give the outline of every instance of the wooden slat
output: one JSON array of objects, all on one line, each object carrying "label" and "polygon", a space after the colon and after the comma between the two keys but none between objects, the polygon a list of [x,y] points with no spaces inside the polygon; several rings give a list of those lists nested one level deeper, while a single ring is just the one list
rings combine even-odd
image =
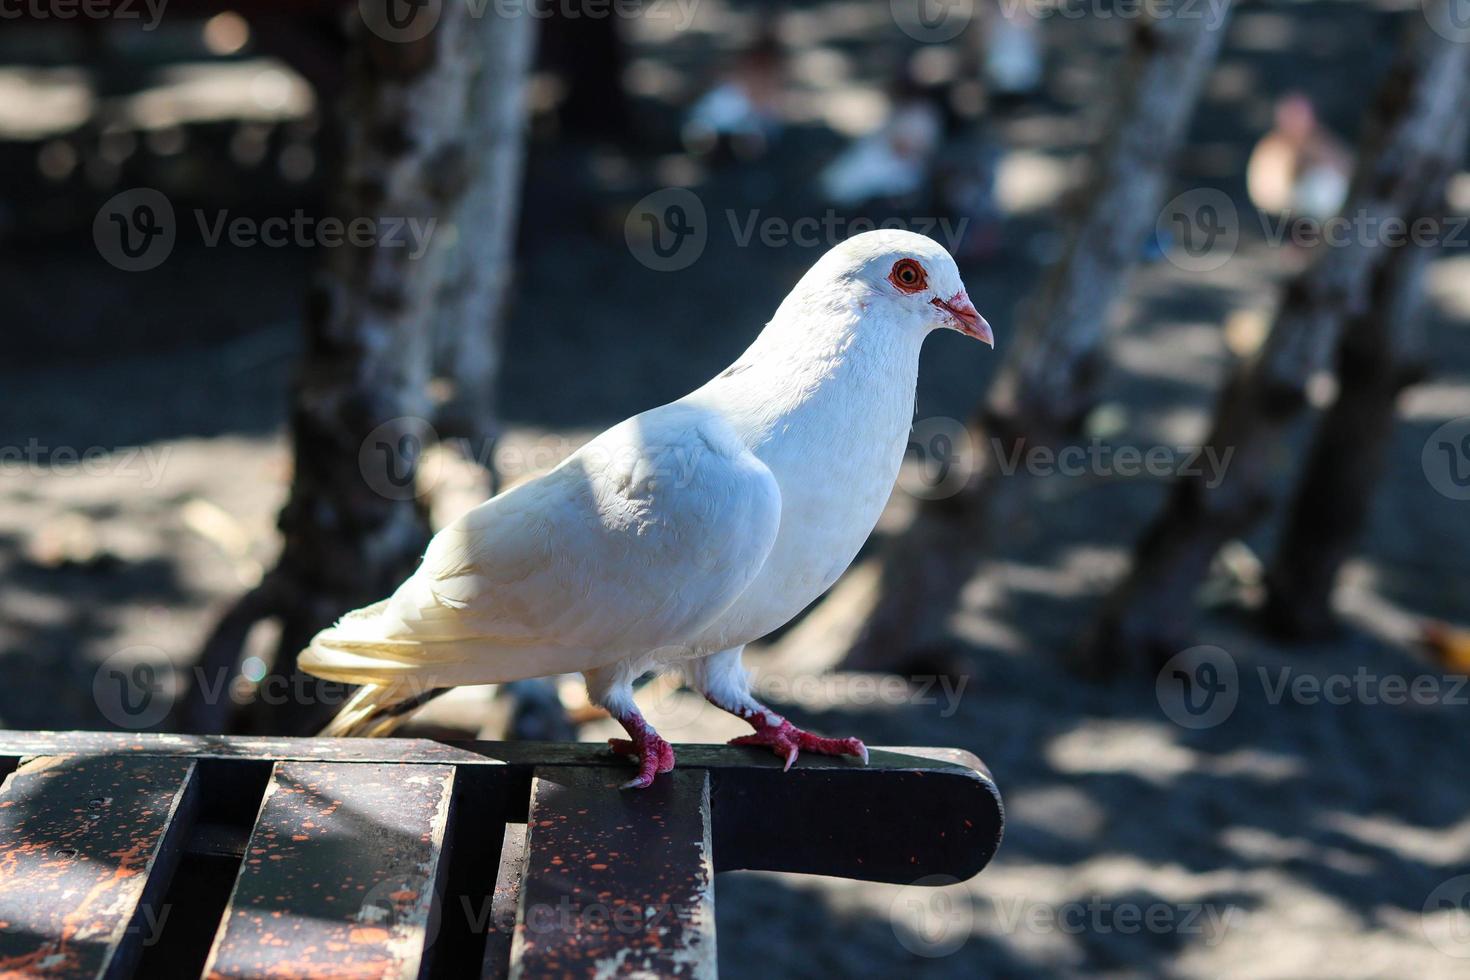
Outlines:
[{"label": "wooden slat", "polygon": [[[965,751],[925,748],[872,748],[869,767],[849,759],[804,754],[791,771],[783,773],[773,752],[712,745],[677,745],[678,771],[707,771],[711,779],[717,870],[764,869],[906,883],[937,874],[966,879],[981,871],[997,850],[1004,826],[1000,793],[979,759]],[[0,731],[0,755],[129,751],[220,758],[327,759],[362,762],[410,761],[472,767],[476,779],[494,786],[485,796],[501,810],[475,814],[483,819],[524,821],[532,771],[586,766],[626,777],[628,762],[593,744],[500,743],[484,742],[445,743],[411,739],[264,739],[97,733],[26,733]]]},{"label": "wooden slat", "polygon": [[231,898],[204,973],[211,978],[276,977],[420,977],[437,927],[436,891],[445,865],[443,847],[454,783],[454,767],[438,765],[277,762]]},{"label": "wooden slat", "polygon": [[551,977],[638,976],[713,978],[716,974],[715,933],[708,774],[697,770],[674,771],[639,793],[618,790],[625,772],[589,769],[539,769],[532,786],[525,876],[511,958],[511,977],[529,980]]},{"label": "wooden slat", "polygon": [[184,759],[114,756],[44,757],[26,760],[0,787],[0,976],[126,977],[144,943],[156,937],[166,921],[167,909],[161,904],[196,802],[194,762]]},{"label": "wooden slat", "polygon": [[992,782],[978,780],[946,780],[922,768],[889,768],[874,772],[822,769],[805,772],[797,779],[785,778],[795,774],[766,769],[712,772],[716,805],[714,838],[718,870],[771,870],[904,884],[939,875],[965,880],[984,869],[999,846],[1003,825],[1001,802]]},{"label": "wooden slat", "polygon": [[[282,761],[401,762],[502,766],[527,769],[566,766],[600,766],[627,769],[628,758],[608,752],[605,743],[438,741],[426,739],[211,736],[73,731],[63,732],[0,730],[0,756],[66,755],[133,752],[147,755]],[[803,754],[792,771],[828,770],[876,771],[888,768],[947,770],[989,778],[980,760],[969,752],[939,747],[870,747],[871,761],[867,768],[854,758]],[[676,744],[680,768],[763,768],[781,771],[783,761],[768,750],[725,746],[721,744]]]}]

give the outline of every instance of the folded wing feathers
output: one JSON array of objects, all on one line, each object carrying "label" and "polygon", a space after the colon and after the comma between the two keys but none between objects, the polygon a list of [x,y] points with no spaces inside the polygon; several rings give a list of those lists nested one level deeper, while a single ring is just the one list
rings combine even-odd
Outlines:
[{"label": "folded wing feathers", "polygon": [[[597,666],[632,649],[648,650],[699,627],[724,610],[754,577],[776,537],[781,495],[769,471],[704,412],[691,421],[691,409],[667,406],[613,429],[545,477],[517,486],[469,512],[435,536],[419,569],[388,599],[349,614],[315,637],[298,662],[311,674],[348,683],[433,686],[500,682]],[[670,452],[699,460],[683,481],[668,479]]]}]

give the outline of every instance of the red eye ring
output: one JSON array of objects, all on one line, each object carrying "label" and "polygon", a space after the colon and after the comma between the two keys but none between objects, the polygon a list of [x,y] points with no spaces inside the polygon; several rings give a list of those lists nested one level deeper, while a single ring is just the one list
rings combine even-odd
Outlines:
[{"label": "red eye ring", "polygon": [[894,265],[888,278],[891,283],[901,292],[910,294],[918,292],[927,287],[927,279],[924,269],[915,259],[905,258],[897,261]]}]

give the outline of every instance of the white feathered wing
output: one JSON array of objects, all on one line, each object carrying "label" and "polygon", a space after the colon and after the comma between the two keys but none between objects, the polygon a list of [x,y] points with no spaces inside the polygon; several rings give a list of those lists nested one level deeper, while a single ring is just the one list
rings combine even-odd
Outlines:
[{"label": "white feathered wing", "polygon": [[548,474],[507,491],[466,513],[435,535],[418,570],[388,599],[350,614],[315,637],[298,662],[304,670],[327,679],[366,685],[327,733],[378,734],[362,728],[365,710],[448,685],[494,683],[588,669],[686,641],[724,612],[755,578],[775,542],[782,504],[776,479],[715,412],[676,402],[633,417],[597,437]]}]

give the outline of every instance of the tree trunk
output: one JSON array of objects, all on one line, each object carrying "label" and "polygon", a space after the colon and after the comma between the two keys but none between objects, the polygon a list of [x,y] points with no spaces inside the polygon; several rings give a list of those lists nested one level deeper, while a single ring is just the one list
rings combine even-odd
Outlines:
[{"label": "tree trunk", "polygon": [[498,432],[495,401],[500,364],[503,313],[514,268],[515,233],[519,214],[526,131],[526,89],[535,46],[535,20],[531,17],[498,17],[487,14],[474,27],[479,64],[470,85],[464,142],[466,185],[447,243],[446,270],[438,301],[435,330],[436,374],[450,381],[450,396],[436,417],[440,437],[465,439],[467,455],[488,469],[494,481],[492,451]]},{"label": "tree trunk", "polygon": [[1288,428],[1306,406],[1309,379],[1327,367],[1345,320],[1365,310],[1371,282],[1389,254],[1381,233],[1385,220],[1409,218],[1427,180],[1456,158],[1444,140],[1467,108],[1467,48],[1431,31],[1421,18],[1414,18],[1400,54],[1381,89],[1370,116],[1344,215],[1371,231],[1342,245],[1322,246],[1315,263],[1288,286],[1273,329],[1259,355],[1236,369],[1222,391],[1207,446],[1234,453],[1221,481],[1212,489],[1198,476],[1179,478],[1164,509],[1138,543],[1132,571],[1108,599],[1096,625],[1075,655],[1075,666],[1091,674],[1113,674],[1134,665],[1151,670],[1188,645],[1196,617],[1195,596],[1220,545],[1247,532],[1271,507],[1272,471]]},{"label": "tree trunk", "polygon": [[[293,484],[280,518],[284,546],[279,562],[260,585],[223,618],[201,654],[204,684],[197,684],[184,705],[182,723],[192,731],[219,731],[231,724],[232,704],[221,678],[234,673],[244,637],[263,618],[279,619],[282,629],[271,675],[262,681],[249,728],[286,734],[311,731],[337,707],[329,687],[295,673],[296,656],[312,635],[349,609],[383,598],[414,568],[430,533],[414,480],[425,441],[435,305],[443,288],[447,257],[441,223],[458,221],[467,200],[479,202],[480,182],[500,172],[470,165],[481,149],[471,142],[474,81],[480,75],[487,33],[526,29],[516,18],[473,17],[466,4],[443,4],[437,23],[419,40],[389,40],[393,32],[354,17],[342,117],[343,142],[336,214],[345,220],[368,219],[380,232],[369,245],[326,249],[306,315],[307,346],[293,395],[290,426],[294,449]],[[461,239],[483,233],[483,226],[460,224]],[[429,238],[421,254],[410,233],[416,227]]]},{"label": "tree trunk", "polygon": [[[1337,627],[1330,599],[1341,568],[1351,553],[1367,521],[1374,491],[1383,470],[1392,436],[1399,394],[1428,374],[1421,315],[1424,301],[1423,273],[1438,249],[1431,244],[1410,242],[1394,248],[1373,279],[1369,309],[1347,323],[1337,355],[1338,396],[1318,425],[1267,575],[1266,621],[1275,631],[1291,639],[1320,639],[1331,635]],[[1443,228],[1443,196],[1450,170],[1448,166],[1425,183],[1422,204],[1410,222],[1427,215]],[[1458,133],[1448,133],[1445,143],[1452,151],[1464,143],[1468,112],[1460,117]]]},{"label": "tree trunk", "polygon": [[[1171,17],[1141,20],[1132,32],[1106,137],[1094,155],[1088,185],[1080,196],[1086,208],[1072,228],[1062,258],[1046,275],[1036,303],[1025,313],[999,373],[969,429],[983,461],[977,477],[957,495],[921,504],[912,526],[884,552],[876,603],[867,612],[844,661],[849,668],[870,669],[892,664],[944,640],[948,617],[990,537],[987,530],[1010,522],[1032,490],[1024,466],[1008,471],[1001,463],[1016,451],[1067,443],[1095,401],[1100,354],[1112,305],[1154,226],[1173,157],[1183,139],[1200,90],[1218,52],[1230,8],[1222,4],[1219,19]],[[848,604],[845,581],[829,601]]]}]

